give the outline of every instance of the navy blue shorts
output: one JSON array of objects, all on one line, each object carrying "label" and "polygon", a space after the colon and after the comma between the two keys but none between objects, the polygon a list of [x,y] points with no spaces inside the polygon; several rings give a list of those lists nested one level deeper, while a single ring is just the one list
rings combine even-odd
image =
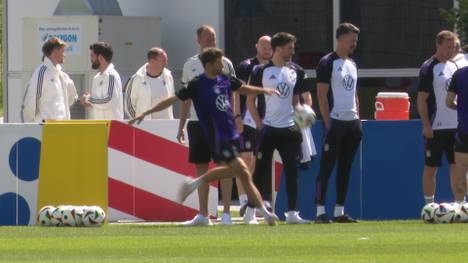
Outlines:
[{"label": "navy blue shorts", "polygon": [[454,153],[455,137],[456,129],[442,129],[440,130],[433,130],[434,137],[430,139],[426,139],[425,146],[425,165],[433,167],[440,167],[442,160],[442,156],[444,152],[449,164],[454,164]]},{"label": "navy blue shorts", "polygon": [[189,162],[197,164],[208,163],[212,160],[212,154],[208,143],[205,136],[202,128],[200,125],[199,121],[194,121],[190,120],[187,125],[187,131],[189,143]]},{"label": "navy blue shorts", "polygon": [[238,155],[239,153],[240,143],[239,139],[235,139],[235,140],[226,141],[222,141],[215,143],[212,144],[212,147],[213,159],[215,163],[219,163],[221,162],[228,163],[235,159]]}]

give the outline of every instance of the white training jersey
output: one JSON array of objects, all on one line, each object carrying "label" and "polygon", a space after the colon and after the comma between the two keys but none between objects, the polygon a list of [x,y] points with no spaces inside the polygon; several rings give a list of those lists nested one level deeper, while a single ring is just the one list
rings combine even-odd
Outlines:
[{"label": "white training jersey", "polygon": [[316,70],[317,74],[317,83],[324,83],[329,84],[328,99],[330,113],[330,117],[333,119],[346,121],[359,119],[359,115],[357,111],[356,97],[357,79],[357,67],[355,63],[352,59],[341,59],[334,51],[321,58]]},{"label": "white training jersey", "polygon": [[273,95],[265,95],[265,112],[263,122],[265,125],[277,128],[282,128],[294,126],[294,122],[293,118],[294,114],[293,99],[294,95],[301,95],[303,86],[304,71],[291,63],[281,67],[275,66],[271,61],[270,63],[255,68],[250,81],[251,85],[269,88],[276,88],[279,92],[281,96]]},{"label": "white training jersey", "polygon": [[458,68],[462,68],[466,66],[468,66],[468,54],[459,53],[453,59],[452,57],[451,61],[455,62]]},{"label": "white training jersey", "polygon": [[420,70],[418,92],[427,92],[429,95],[427,102],[429,118],[433,129],[435,130],[446,129],[455,129],[457,126],[457,112],[451,109],[446,106],[446,97],[448,88],[453,75],[458,68],[457,64],[452,61],[448,61],[443,63],[439,61],[434,57],[433,57],[423,63]]},{"label": "white training jersey", "polygon": [[[182,78],[182,86],[187,87],[189,81],[191,81],[195,77],[200,75],[204,73],[204,69],[202,63],[200,59],[200,53],[187,59],[183,67]],[[235,71],[231,61],[227,58],[223,56],[223,74],[230,76],[235,77]],[[192,103],[190,110],[190,120],[198,120],[198,118]]]},{"label": "white training jersey", "polygon": [[123,101],[122,86],[120,76],[114,68],[114,64],[109,64],[104,72],[100,72],[95,75],[90,93],[89,101],[92,105],[89,112],[89,119],[98,120],[123,120]]}]

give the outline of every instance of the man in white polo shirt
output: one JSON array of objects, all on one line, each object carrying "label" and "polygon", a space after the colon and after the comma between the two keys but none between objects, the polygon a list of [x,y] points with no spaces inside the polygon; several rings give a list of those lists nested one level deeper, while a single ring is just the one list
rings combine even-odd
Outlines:
[{"label": "man in white polo shirt", "polygon": [[423,174],[423,189],[425,202],[428,203],[434,202],[434,195],[436,187],[436,176],[438,168],[441,164],[444,152],[450,166],[450,179],[452,191],[455,195],[456,183],[455,179],[456,173],[454,154],[455,136],[457,125],[457,112],[447,107],[445,101],[447,94],[447,90],[450,84],[453,75],[458,68],[458,63],[464,60],[456,58],[459,62],[455,62],[451,60],[456,49],[457,36],[451,31],[444,30],[438,33],[436,40],[436,53],[422,64],[420,71],[417,104],[419,114],[423,124],[423,134],[425,141],[425,164]]},{"label": "man in white polo shirt", "polygon": [[350,223],[358,222],[343,212],[349,184],[350,173],[353,159],[362,137],[362,127],[359,118],[359,104],[356,90],[357,86],[357,68],[355,63],[350,57],[357,46],[358,36],[360,30],[355,26],[349,23],[341,23],[336,31],[337,46],[336,51],[323,56],[317,67],[317,95],[324,127],[325,142],[323,146],[319,172],[316,182],[316,195],[317,215],[315,223],[331,223],[325,212],[325,205],[329,178],[337,161],[336,190],[336,202],[334,213],[333,222],[340,223]]},{"label": "man in white polo shirt", "polygon": [[[147,61],[131,78],[128,82],[126,89],[125,106],[128,116],[134,118],[150,108],[161,100],[174,95],[174,85],[171,71],[166,68],[167,62],[167,54],[163,49],[156,47],[149,49],[147,56]],[[145,116],[148,119],[173,119],[173,114],[172,105],[165,110]]]}]

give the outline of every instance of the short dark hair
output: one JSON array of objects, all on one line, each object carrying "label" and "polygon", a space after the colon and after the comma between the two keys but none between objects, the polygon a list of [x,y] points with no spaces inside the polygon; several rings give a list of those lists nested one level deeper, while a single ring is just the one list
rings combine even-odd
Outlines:
[{"label": "short dark hair", "polygon": [[67,46],[67,44],[62,40],[56,37],[51,37],[53,38],[50,38],[44,43],[42,47],[42,51],[44,56],[48,56],[56,49]]},{"label": "short dark hair", "polygon": [[196,32],[197,34],[198,39],[204,31],[210,30],[215,31],[213,27],[209,25],[205,24],[203,25],[201,25],[197,30]]},{"label": "short dark hair", "polygon": [[281,47],[291,42],[296,42],[296,37],[293,35],[289,33],[285,32],[277,32],[279,33],[274,34],[272,38],[271,39],[271,46],[273,51],[275,51],[276,47]]},{"label": "short dark hair", "polygon": [[223,57],[223,55],[224,55],[222,50],[214,47],[208,47],[210,48],[205,48],[200,55],[200,59],[204,68],[205,68],[206,64],[208,63],[212,63],[218,59]]},{"label": "short dark hair", "polygon": [[440,45],[442,44],[444,40],[455,40],[455,42],[458,38],[456,34],[451,31],[447,30],[443,30],[438,33],[436,37],[436,43]]},{"label": "short dark hair", "polygon": [[157,47],[154,47],[150,49],[147,53],[147,60],[149,61],[151,59],[155,59],[159,56],[160,56],[162,51],[161,49]]},{"label": "short dark hair", "polygon": [[113,50],[111,45],[107,43],[103,42],[98,42],[91,45],[90,46],[90,50],[92,50],[97,56],[100,55],[108,62],[111,62],[112,60],[113,54]]},{"label": "short dark hair", "polygon": [[360,33],[360,29],[351,23],[345,22],[346,23],[341,23],[336,30],[336,38],[337,40],[340,36],[345,35],[349,33],[353,33],[358,34]]}]

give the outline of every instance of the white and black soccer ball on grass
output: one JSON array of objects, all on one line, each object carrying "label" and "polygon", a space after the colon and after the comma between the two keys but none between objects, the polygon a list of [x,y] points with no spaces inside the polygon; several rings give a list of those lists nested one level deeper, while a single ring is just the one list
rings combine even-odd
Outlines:
[{"label": "white and black soccer ball on grass", "polygon": [[81,226],[81,221],[82,211],[80,207],[74,206],[66,206],[62,208],[62,222],[63,226],[70,226],[72,227],[77,226]]},{"label": "white and black soccer ball on grass", "polygon": [[315,123],[316,119],[316,115],[313,109],[309,106],[305,104],[299,104],[295,107],[294,116],[294,120],[297,125],[301,128],[306,128],[311,126]]},{"label": "white and black soccer ball on grass", "polygon": [[435,210],[439,208],[439,204],[432,202],[433,203],[429,203],[424,206],[421,212],[421,219],[426,223],[436,223],[435,220]]},{"label": "white and black soccer ball on grass", "polygon": [[51,226],[53,225],[52,218],[52,214],[53,212],[56,208],[53,206],[47,205],[49,206],[45,206],[40,209],[37,215],[37,219],[36,220],[38,224],[45,226]]},{"label": "white and black soccer ball on grass", "polygon": [[37,224],[44,226],[68,226],[72,227],[79,226],[101,226],[104,222],[106,218],[106,215],[103,209],[98,206],[68,206],[60,206],[56,207],[50,206],[46,206],[40,209],[37,216]]},{"label": "white and black soccer ball on grass", "polygon": [[459,208],[457,217],[457,221],[461,223],[468,223],[468,203],[463,203]]},{"label": "white and black soccer ball on grass", "polygon": [[104,223],[106,216],[106,215],[103,209],[98,206],[90,206],[88,207],[84,207],[83,212],[82,221],[83,225],[88,227],[91,226],[100,226]]},{"label": "white and black soccer ball on grass", "polygon": [[457,211],[456,206],[450,203],[441,203],[434,213],[435,222],[438,223],[442,223],[444,224],[449,223],[453,223],[456,221],[457,215]]}]

